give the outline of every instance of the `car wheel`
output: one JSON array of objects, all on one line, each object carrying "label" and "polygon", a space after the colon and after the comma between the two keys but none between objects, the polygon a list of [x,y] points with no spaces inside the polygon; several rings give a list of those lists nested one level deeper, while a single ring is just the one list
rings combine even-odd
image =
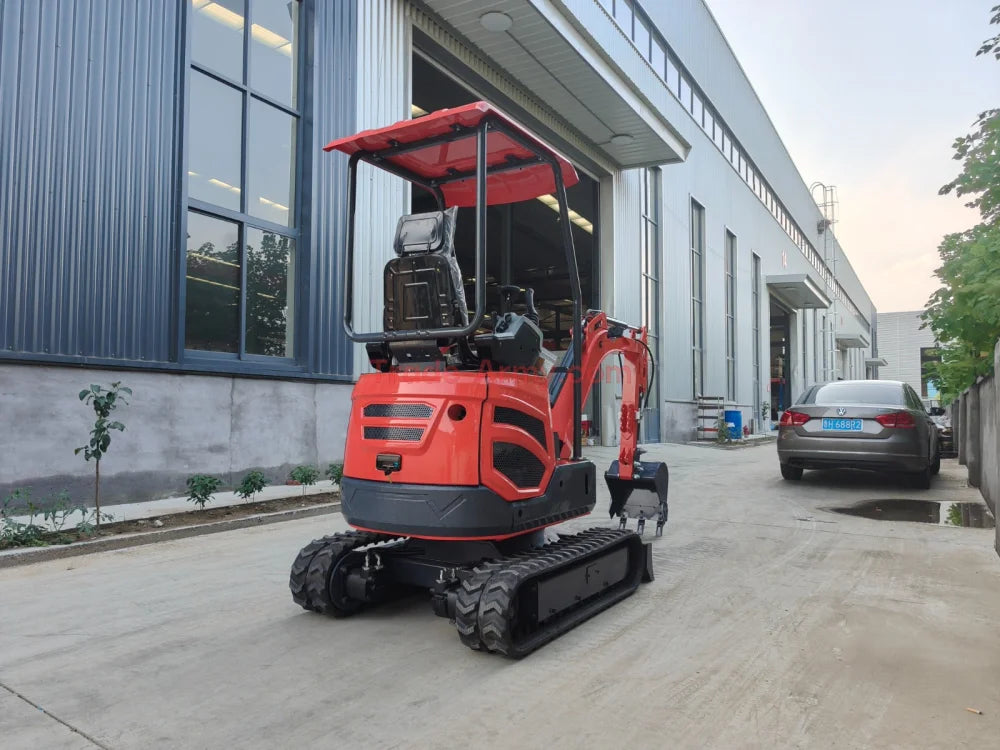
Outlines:
[{"label": "car wheel", "polygon": [[795,481],[801,480],[803,473],[803,469],[798,467],[794,467],[787,464],[780,464],[780,468],[783,479]]},{"label": "car wheel", "polygon": [[930,471],[932,475],[936,475],[940,472],[941,464],[941,452],[939,451],[936,456],[930,467]]},{"label": "car wheel", "polygon": [[929,489],[931,485],[932,475],[932,468],[929,464],[924,470],[910,475],[911,482],[914,488],[919,489]]}]

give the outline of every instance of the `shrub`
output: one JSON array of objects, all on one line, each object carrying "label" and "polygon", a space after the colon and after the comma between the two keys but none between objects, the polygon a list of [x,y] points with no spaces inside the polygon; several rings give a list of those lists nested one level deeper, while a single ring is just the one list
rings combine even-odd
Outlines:
[{"label": "shrub", "polygon": [[[38,512],[38,508],[30,499],[30,490],[23,488],[19,488],[5,498],[0,506],[0,547],[46,546],[47,542],[42,539],[45,528],[34,523]],[[14,520],[15,508],[25,506],[29,517],[28,523],[24,523]]]},{"label": "shrub", "polygon": [[319,471],[315,466],[309,465],[301,465],[292,469],[289,475],[292,480],[300,483],[303,487],[302,494],[304,494],[306,486],[314,485],[319,477]]},{"label": "shrub", "polygon": [[187,499],[191,502],[199,505],[200,509],[204,510],[206,503],[211,501],[213,493],[217,491],[222,483],[220,478],[208,475],[197,474],[187,478],[187,485],[189,494]]},{"label": "shrub", "polygon": [[114,520],[113,514],[99,513],[95,510],[89,512],[85,507],[81,507],[75,509],[80,511],[82,515],[82,519],[76,526],[77,532],[81,535],[91,535],[98,527],[101,522],[109,522]]},{"label": "shrub", "polygon": [[245,475],[235,491],[237,495],[248,501],[268,485],[268,481],[263,472],[254,469]]},{"label": "shrub", "polygon": [[342,463],[330,463],[326,471],[326,475],[335,483],[340,484],[343,477],[343,472],[344,468]]},{"label": "shrub", "polygon": [[48,510],[44,511],[43,517],[47,525],[51,526],[52,530],[58,532],[62,530],[69,518],[79,511],[85,519],[87,515],[87,508],[74,506],[70,505],[70,498],[68,492],[63,490],[50,499]]},{"label": "shrub", "polygon": [[716,439],[719,444],[724,444],[729,442],[731,438],[729,427],[725,419],[724,414],[720,413],[717,420],[717,432]]}]

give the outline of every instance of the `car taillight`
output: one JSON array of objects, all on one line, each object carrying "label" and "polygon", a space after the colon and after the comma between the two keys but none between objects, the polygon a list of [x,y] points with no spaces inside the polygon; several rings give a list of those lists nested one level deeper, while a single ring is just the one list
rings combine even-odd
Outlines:
[{"label": "car taillight", "polygon": [[779,423],[779,426],[799,426],[803,425],[810,420],[810,416],[806,414],[792,410],[787,410],[782,413]]},{"label": "car taillight", "polygon": [[912,415],[906,411],[898,411],[890,413],[877,415],[875,419],[882,427],[892,428],[916,428],[916,423]]}]

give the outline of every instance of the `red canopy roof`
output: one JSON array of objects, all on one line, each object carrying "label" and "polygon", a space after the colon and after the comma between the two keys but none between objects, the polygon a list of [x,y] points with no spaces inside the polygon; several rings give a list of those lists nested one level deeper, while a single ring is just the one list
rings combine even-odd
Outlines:
[{"label": "red canopy roof", "polygon": [[[561,169],[563,182],[567,188],[576,184],[579,178],[571,163],[508,117],[484,101],[455,108],[439,110],[421,118],[401,121],[387,127],[366,131],[330,142],[323,150],[338,150],[350,155],[360,151],[377,153],[395,146],[413,143],[449,134],[455,125],[474,128],[486,117],[496,118],[509,129],[537,147],[538,151],[555,156]],[[476,165],[476,131],[472,130],[467,137],[452,141],[429,144],[425,147],[388,157],[384,160],[426,179],[445,179],[457,173],[474,173]],[[487,204],[494,205],[522,201],[555,192],[555,182],[552,168],[548,163],[535,163],[512,169],[490,173],[487,178]],[[501,131],[490,131],[487,137],[487,167],[506,165],[514,159],[529,159],[537,156]],[[474,206],[476,202],[476,182],[474,176],[441,184],[446,206]]]}]

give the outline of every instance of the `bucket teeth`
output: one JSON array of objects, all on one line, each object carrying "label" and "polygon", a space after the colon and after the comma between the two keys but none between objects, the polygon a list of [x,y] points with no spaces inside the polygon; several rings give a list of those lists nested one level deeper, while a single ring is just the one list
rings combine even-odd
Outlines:
[{"label": "bucket teeth", "polygon": [[667,499],[669,479],[669,472],[666,464],[659,462],[635,462],[632,479],[622,479],[619,463],[616,459],[604,474],[611,497],[610,516],[640,518],[640,533],[646,519],[656,518],[665,522],[667,514]]}]

